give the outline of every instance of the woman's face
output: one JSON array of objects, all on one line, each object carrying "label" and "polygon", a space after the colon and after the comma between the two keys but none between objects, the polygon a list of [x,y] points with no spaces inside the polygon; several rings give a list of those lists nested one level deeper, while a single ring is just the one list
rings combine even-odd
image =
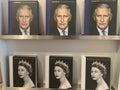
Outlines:
[{"label": "woman's face", "polygon": [[58,79],[59,79],[65,76],[65,73],[61,67],[57,66],[55,66],[54,70],[54,74],[57,80]]},{"label": "woman's face", "polygon": [[92,67],[91,70],[91,77],[93,80],[97,80],[103,76],[103,75],[99,69],[95,67]]},{"label": "woman's face", "polygon": [[24,78],[25,76],[29,75],[29,73],[25,67],[23,66],[18,66],[18,74],[20,78]]}]

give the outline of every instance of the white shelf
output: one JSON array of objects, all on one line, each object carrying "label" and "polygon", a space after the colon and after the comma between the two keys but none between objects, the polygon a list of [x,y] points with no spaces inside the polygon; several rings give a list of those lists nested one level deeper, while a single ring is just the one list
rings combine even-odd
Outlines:
[{"label": "white shelf", "polygon": [[109,36],[99,36],[95,35],[91,36],[87,35],[83,35],[69,36],[60,36],[46,35],[0,35],[0,39],[3,40],[20,40],[18,39],[23,40],[27,40],[31,39],[36,40],[120,40],[120,36],[116,35],[115,37],[115,35],[111,36],[113,35]]}]

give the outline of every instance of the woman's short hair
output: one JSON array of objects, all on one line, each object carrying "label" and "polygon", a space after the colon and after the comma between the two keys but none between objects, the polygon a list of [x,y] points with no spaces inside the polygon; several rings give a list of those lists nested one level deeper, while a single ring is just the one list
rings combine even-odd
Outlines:
[{"label": "woman's short hair", "polygon": [[94,67],[98,68],[103,75],[103,78],[106,78],[107,70],[105,65],[99,61],[95,61],[92,63],[92,67]]},{"label": "woman's short hair", "polygon": [[32,67],[30,63],[24,60],[22,60],[18,62],[18,66],[22,66],[26,68],[26,69],[29,73],[29,76],[33,75],[32,74]]},{"label": "woman's short hair", "polygon": [[69,75],[69,70],[70,72],[68,64],[67,64],[64,62],[59,60],[55,62],[55,66],[57,66],[61,67],[66,74],[66,77],[70,76]]}]

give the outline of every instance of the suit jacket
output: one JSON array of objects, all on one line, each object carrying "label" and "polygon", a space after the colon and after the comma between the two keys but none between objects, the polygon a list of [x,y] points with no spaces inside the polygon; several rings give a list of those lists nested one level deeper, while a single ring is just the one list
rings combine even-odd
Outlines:
[{"label": "suit jacket", "polygon": [[[40,33],[38,27],[33,26],[35,27],[33,27],[31,24],[30,29],[30,35],[39,35]],[[22,35],[21,30],[20,32],[19,26],[16,26],[13,30],[12,28],[12,33],[10,34],[15,35]]]},{"label": "suit jacket", "polygon": [[[96,27],[94,27],[89,30],[89,35],[99,35],[99,33]],[[108,35],[116,35],[116,29],[113,29],[113,28],[109,26],[108,33]]]},{"label": "suit jacket", "polygon": [[[59,31],[58,31],[57,27],[53,28],[52,28],[50,32],[50,35],[60,35]],[[71,35],[75,35],[76,34],[76,30],[71,28],[70,26],[68,29],[68,36]]]}]

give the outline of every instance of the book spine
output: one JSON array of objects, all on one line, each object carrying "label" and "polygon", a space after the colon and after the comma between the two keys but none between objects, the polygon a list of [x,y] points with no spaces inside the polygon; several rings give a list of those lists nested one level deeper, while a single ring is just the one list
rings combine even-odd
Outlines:
[{"label": "book spine", "polygon": [[46,35],[49,35],[50,33],[50,7],[51,5],[50,4],[51,0],[47,0],[46,3]]},{"label": "book spine", "polygon": [[13,87],[13,56],[9,56],[9,80],[10,82],[9,83],[10,87]]},{"label": "book spine", "polygon": [[8,15],[9,13],[8,18],[8,34],[10,34],[11,36],[12,32],[12,1],[8,1]]},{"label": "book spine", "polygon": [[89,27],[89,23],[90,19],[89,21],[90,9],[90,1],[89,0],[85,0],[85,4],[84,15],[84,34],[87,35],[88,33]]}]

